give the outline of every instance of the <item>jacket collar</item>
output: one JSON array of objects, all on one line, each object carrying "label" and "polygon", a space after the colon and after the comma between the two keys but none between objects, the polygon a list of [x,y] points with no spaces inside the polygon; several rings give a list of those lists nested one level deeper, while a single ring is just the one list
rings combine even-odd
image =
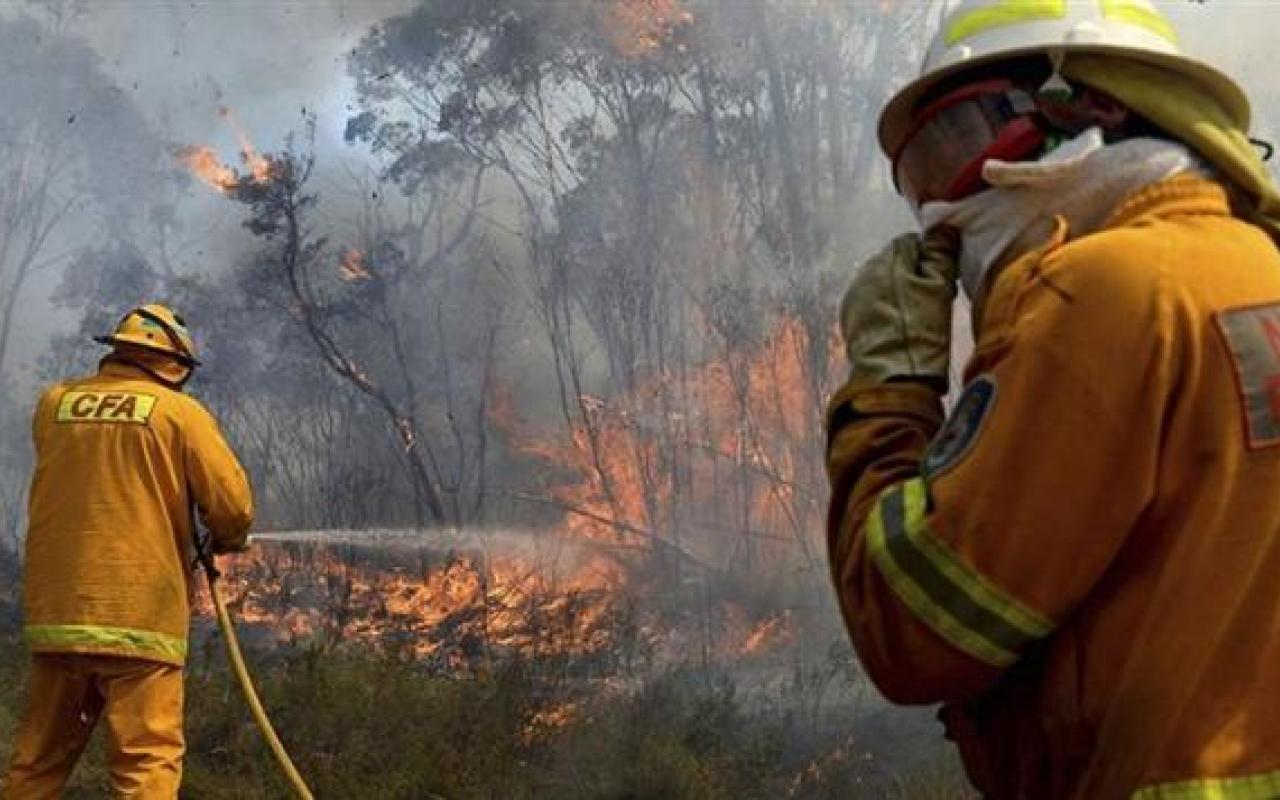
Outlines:
[{"label": "jacket collar", "polygon": [[1230,202],[1226,188],[1219,183],[1188,173],[1184,173],[1141,189],[1127,197],[1112,211],[1103,228],[1113,228],[1131,224],[1146,216],[1161,217],[1192,214],[1197,215],[1231,216]]},{"label": "jacket collar", "polygon": [[[1220,184],[1191,173],[1184,173],[1143,188],[1127,196],[1110,214],[1101,230],[1106,230],[1133,224],[1143,219],[1191,214],[1217,216],[1231,216],[1231,208],[1227,190]],[[983,330],[1004,328],[1012,322],[1014,309],[1012,305],[994,299],[995,295],[1015,294],[1023,276],[1050,253],[1065,245],[1071,237],[1069,227],[1064,217],[1056,217],[1053,232],[1041,246],[1023,255],[993,275],[987,288],[973,305],[972,321],[976,339]]]},{"label": "jacket collar", "polygon": [[107,356],[99,363],[98,376],[145,380],[154,383],[160,383],[153,376],[137,366],[123,362]]},{"label": "jacket collar", "polygon": [[108,354],[100,364],[100,370],[104,364],[120,365],[126,368],[132,368],[134,372],[121,374],[133,376],[145,377],[168,388],[180,391],[192,376],[194,368],[181,363],[176,359],[152,353],[142,348],[122,347]]}]

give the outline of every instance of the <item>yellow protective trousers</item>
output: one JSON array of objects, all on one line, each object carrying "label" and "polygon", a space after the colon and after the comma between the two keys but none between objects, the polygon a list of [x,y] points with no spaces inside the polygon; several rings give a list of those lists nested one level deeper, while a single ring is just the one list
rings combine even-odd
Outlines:
[{"label": "yellow protective trousers", "polygon": [[100,716],[105,718],[107,759],[113,796],[133,800],[174,800],[180,786],[184,748],[183,727],[183,669],[158,662],[114,656],[71,654],[34,654],[25,713],[19,726],[11,762],[0,800],[45,800],[59,796]]}]

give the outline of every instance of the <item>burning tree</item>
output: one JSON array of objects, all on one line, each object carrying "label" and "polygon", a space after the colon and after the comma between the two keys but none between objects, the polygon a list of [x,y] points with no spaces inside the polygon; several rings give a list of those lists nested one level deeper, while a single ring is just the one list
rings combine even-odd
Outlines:
[{"label": "burning tree", "polygon": [[[477,508],[474,493],[484,474],[483,440],[478,453],[460,443],[452,463],[444,461],[442,446],[423,435],[422,404],[405,318],[394,309],[397,293],[405,290],[411,277],[429,272],[465,242],[474,214],[481,174],[474,175],[468,186],[470,209],[456,219],[442,220],[439,207],[458,198],[454,195],[442,196],[440,206],[411,209],[409,247],[404,250],[384,228],[376,205],[365,220],[366,249],[347,248],[335,255],[327,237],[315,234],[308,223],[318,197],[306,189],[315,161],[309,150],[296,148],[292,140],[280,153],[261,156],[246,147],[242,153],[247,169],[243,174],[208,158],[201,148],[185,148],[179,156],[218,189],[248,209],[247,229],[269,246],[258,259],[250,280],[266,292],[265,298],[301,329],[323,365],[334,375],[359,392],[384,418],[398,443],[417,500],[415,507],[419,524],[459,523]],[[436,222],[433,240],[413,223],[424,226]],[[492,332],[485,362],[492,364]],[[454,425],[453,434],[461,439],[463,433]],[[443,415],[453,423],[449,406]]]},{"label": "burning tree", "polygon": [[440,148],[451,148],[491,170],[518,204],[523,250],[499,252],[497,265],[525,299],[545,340],[563,428],[551,436],[532,435],[514,420],[498,418],[516,448],[546,457],[569,470],[570,480],[548,488],[551,499],[569,508],[569,526],[647,547],[664,564],[686,565],[710,557],[719,569],[754,573],[784,550],[817,584],[826,580],[813,555],[823,502],[819,432],[821,406],[834,382],[833,314],[853,214],[876,152],[869,117],[850,113],[874,101],[850,96],[860,71],[891,72],[911,59],[893,50],[903,29],[923,23],[923,9],[905,21],[864,3],[848,9],[763,3],[744,8],[697,2],[564,3],[552,9],[516,0],[482,4],[428,4],[377,26],[356,51],[352,65],[364,109],[348,123],[348,135],[388,157],[388,177],[409,187]]},{"label": "burning tree", "polygon": [[[354,177],[346,231],[317,214],[310,143],[258,154],[229,111],[220,112],[240,138],[241,165],[231,168],[205,147],[180,150],[182,163],[247,211],[246,225],[263,246],[238,287],[259,307],[275,311],[321,367],[385,423],[412,491],[417,524],[463,524],[483,517],[489,497],[503,497],[563,512],[545,536],[593,543],[622,565],[610,589],[653,593],[710,617],[741,616],[753,642],[788,636],[797,619],[778,610],[827,583],[818,544],[824,502],[819,414],[839,363],[832,316],[857,187],[869,181],[870,124],[851,113],[847,76],[864,67],[892,70],[895,23],[874,6],[848,10],[766,3],[735,15],[714,4],[670,2],[569,3],[550,10],[517,0],[486,4],[429,4],[375,27],[351,59],[363,107],[347,124],[347,137],[385,160],[382,174]],[[237,403],[236,414],[267,460],[281,435],[271,407]],[[510,359],[499,377],[496,354],[536,335],[542,340],[531,369],[522,377]],[[532,371],[550,383],[551,426],[537,400],[516,402],[519,380]],[[490,485],[490,438],[518,463],[511,485]],[[472,593],[464,615],[495,610],[487,587]],[[450,574],[487,579],[492,573],[469,561]],[[335,426],[318,423],[302,447],[316,447]],[[355,492],[377,493],[379,479],[343,481]],[[339,631],[350,627],[340,602],[332,613]],[[497,583],[504,592],[520,585],[508,574]]]}]

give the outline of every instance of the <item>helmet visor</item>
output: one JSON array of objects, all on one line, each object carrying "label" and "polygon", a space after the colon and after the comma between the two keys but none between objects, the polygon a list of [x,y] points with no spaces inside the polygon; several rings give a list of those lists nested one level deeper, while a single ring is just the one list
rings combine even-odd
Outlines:
[{"label": "helmet visor", "polygon": [[931,201],[960,199],[982,188],[981,167],[990,158],[1017,160],[1027,157],[1043,144],[1044,138],[1035,119],[1037,108],[1033,95],[1007,81],[996,80],[982,82],[958,89],[929,105],[918,114],[916,123],[893,159],[893,173],[897,190],[916,207]]}]

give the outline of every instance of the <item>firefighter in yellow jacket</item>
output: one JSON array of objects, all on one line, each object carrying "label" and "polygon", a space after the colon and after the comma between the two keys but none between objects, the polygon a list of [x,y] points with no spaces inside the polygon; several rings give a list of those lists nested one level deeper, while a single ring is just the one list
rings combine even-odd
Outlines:
[{"label": "firefighter in yellow jacket", "polygon": [[3,794],[4,800],[34,800],[58,796],[100,716],[106,720],[109,774],[116,797],[176,798],[184,748],[182,727],[183,667],[187,652],[194,505],[209,530],[214,553],[243,549],[254,512],[246,476],[208,411],[181,390],[199,363],[184,321],[162,305],[147,305],[127,313],[114,333],[98,340],[113,347],[95,376],[53,385],[40,399],[33,419],[36,465],[31,491],[24,577],[25,636],[33,655],[26,711],[18,730]]},{"label": "firefighter in yellow jacket", "polygon": [[[922,75],[888,103],[879,132],[899,190],[911,203],[925,234],[901,236],[859,270],[840,310],[852,375],[830,403],[827,460],[833,492],[828,527],[830,562],[844,617],[866,672],[887,697],[900,703],[943,703],[942,720],[984,797],[1038,800],[1280,799],[1280,251],[1280,198],[1248,138],[1249,104],[1230,78],[1177,52],[1173,28],[1146,0],[961,0],[950,4]],[[959,282],[974,304],[975,350],[945,419],[952,300]]]}]

